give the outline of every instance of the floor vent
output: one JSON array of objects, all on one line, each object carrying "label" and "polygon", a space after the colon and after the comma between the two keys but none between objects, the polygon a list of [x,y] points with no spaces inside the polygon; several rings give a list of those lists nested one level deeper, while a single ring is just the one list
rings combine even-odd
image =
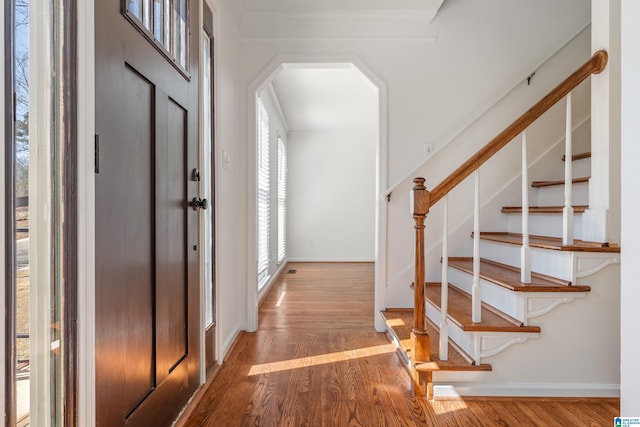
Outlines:
[{"label": "floor vent", "polygon": [[287,271],[287,274],[296,274],[297,270],[293,269],[291,269]]}]

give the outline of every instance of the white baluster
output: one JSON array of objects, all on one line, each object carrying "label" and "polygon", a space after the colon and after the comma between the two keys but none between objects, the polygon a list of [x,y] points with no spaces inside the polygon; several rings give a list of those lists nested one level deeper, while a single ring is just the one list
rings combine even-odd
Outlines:
[{"label": "white baluster", "polygon": [[572,202],[572,121],[571,117],[572,111],[572,102],[571,93],[568,93],[566,101],[566,126],[565,149],[565,188],[564,197],[565,195],[563,214],[563,245],[573,245],[573,222],[574,216]]},{"label": "white baluster", "polygon": [[442,239],[442,270],[441,293],[441,319],[439,327],[440,329],[439,356],[440,360],[448,360],[448,324],[447,320],[448,308],[448,194],[444,198],[443,236]]},{"label": "white baluster", "polygon": [[475,324],[481,322],[481,306],[480,283],[480,241],[479,212],[479,170],[475,170],[475,175],[474,218],[474,242],[473,275],[472,298],[472,320]]},{"label": "white baluster", "polygon": [[531,269],[529,235],[529,189],[528,170],[527,147],[526,129],[522,134],[522,237],[521,260],[521,283],[531,283]]}]

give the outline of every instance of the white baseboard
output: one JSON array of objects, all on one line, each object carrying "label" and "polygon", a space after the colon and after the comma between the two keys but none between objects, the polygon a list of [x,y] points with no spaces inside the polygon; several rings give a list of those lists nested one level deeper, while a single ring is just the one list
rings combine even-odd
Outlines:
[{"label": "white baseboard", "polygon": [[448,398],[460,396],[502,396],[535,397],[608,397],[615,398],[620,397],[620,384],[591,384],[569,383],[524,383],[502,384],[462,383],[453,383],[451,384],[434,384],[434,393],[437,398]]}]

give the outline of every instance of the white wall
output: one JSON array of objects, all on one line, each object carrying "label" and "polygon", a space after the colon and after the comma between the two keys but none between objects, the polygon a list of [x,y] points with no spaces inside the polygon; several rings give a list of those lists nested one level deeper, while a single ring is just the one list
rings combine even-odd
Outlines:
[{"label": "white wall", "polygon": [[[215,137],[216,141],[217,175],[218,179],[216,200],[217,230],[216,264],[217,268],[217,333],[220,337],[219,360],[225,355],[238,332],[246,327],[247,312],[246,267],[247,252],[246,205],[247,169],[245,135],[245,87],[239,77],[241,73],[241,42],[233,16],[225,1],[216,1],[214,5],[217,26],[214,30],[216,59],[215,93],[216,121]],[[229,163],[225,165],[225,156]]]},{"label": "white wall", "polygon": [[[521,82],[512,101],[502,103],[477,126],[484,132],[480,142],[465,134],[461,135],[438,164],[449,171],[476,148],[488,140],[483,136],[492,136],[564,77],[564,71],[572,71],[589,56],[588,31],[579,37],[578,45],[586,38],[586,51],[573,47],[560,65],[551,67],[548,72],[538,68],[542,62],[587,25],[590,19],[590,3],[583,0],[516,2],[508,0],[459,0],[454,2],[445,2],[437,17],[428,27],[437,42],[431,43],[423,39],[383,38],[297,38],[279,37],[261,38],[241,37],[226,11],[221,21],[226,29],[222,34],[223,54],[219,67],[224,68],[225,79],[220,81],[218,95],[223,99],[218,110],[222,114],[217,137],[233,151],[231,172],[223,171],[223,200],[234,203],[220,206],[226,213],[219,219],[221,239],[219,263],[227,280],[221,280],[220,315],[221,328],[226,337],[233,328],[245,326],[239,319],[247,319],[247,311],[238,305],[252,282],[240,264],[248,259],[251,236],[247,237],[246,206],[248,200],[246,178],[253,179],[251,170],[239,164],[248,152],[246,90],[279,54],[318,59],[344,57],[346,62],[355,56],[386,84],[387,92],[388,143],[386,173],[379,181],[384,184],[396,183],[425,159],[424,142],[434,142],[438,148],[530,74],[537,71],[531,87]],[[401,242],[387,244],[388,258],[380,261],[390,268],[383,281],[388,282],[400,273],[412,258],[411,251],[413,244],[406,245],[403,240],[412,230],[405,231],[402,221],[397,229],[395,219],[389,219],[389,236],[398,234]],[[407,211],[407,204],[402,201],[397,205],[403,216]],[[290,238],[290,255],[295,256],[294,241]],[[233,251],[224,255],[226,243]],[[393,194],[392,203],[397,203],[398,192]],[[290,147],[289,160],[293,164],[292,156]],[[289,212],[290,221],[296,214]],[[219,4],[231,2],[219,0]]]},{"label": "white wall", "polygon": [[288,38],[244,39],[243,54],[244,81],[247,85],[279,54],[315,55],[320,59],[327,56],[356,55],[378,76],[387,84],[389,96],[388,115],[389,123],[388,182],[393,184],[425,159],[423,144],[428,141],[440,144],[488,107],[490,103],[527,76],[547,57],[588,22],[590,18],[590,4],[582,0],[519,2],[515,3],[509,0],[459,0],[445,2],[438,15],[428,27],[430,34],[438,39],[434,44],[422,40],[386,38]]},{"label": "white wall", "polygon": [[290,133],[288,141],[288,255],[290,260],[307,261],[374,261],[376,160],[377,128],[369,131],[314,131]]},{"label": "white wall", "polygon": [[640,416],[640,366],[637,361],[640,350],[640,340],[638,340],[638,326],[640,322],[640,269],[640,224],[637,219],[640,211],[640,199],[638,195],[638,183],[640,183],[640,120],[640,55],[637,49],[637,42],[640,38],[640,28],[637,23],[640,18],[640,3],[635,0],[622,0],[622,115],[621,119],[622,137],[622,159],[621,164],[622,186],[621,192],[622,204],[622,223],[621,308],[621,416]]}]

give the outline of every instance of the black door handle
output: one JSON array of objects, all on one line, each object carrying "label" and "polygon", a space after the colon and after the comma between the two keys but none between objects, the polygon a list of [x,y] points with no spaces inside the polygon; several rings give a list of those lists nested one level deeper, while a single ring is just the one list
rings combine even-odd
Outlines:
[{"label": "black door handle", "polygon": [[193,207],[194,211],[197,211],[199,209],[207,210],[208,206],[208,201],[205,197],[205,199],[201,199],[197,197],[194,197],[189,205]]}]

